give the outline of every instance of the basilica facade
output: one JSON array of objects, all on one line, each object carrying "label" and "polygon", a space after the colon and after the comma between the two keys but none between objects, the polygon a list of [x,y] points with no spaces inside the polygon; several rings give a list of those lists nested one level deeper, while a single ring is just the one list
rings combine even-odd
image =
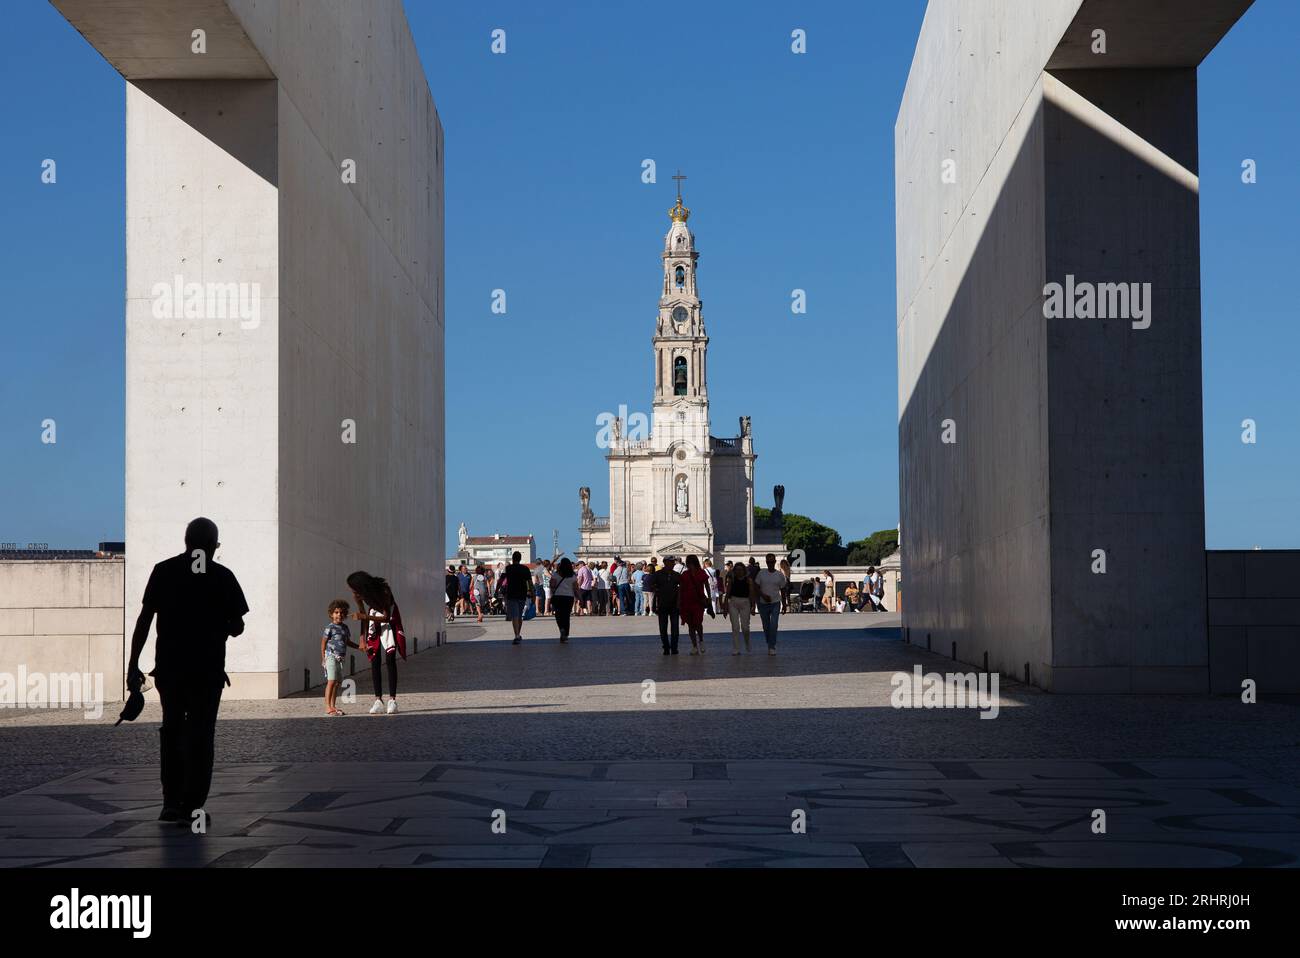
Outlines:
[{"label": "basilica facade", "polygon": [[722,437],[711,436],[707,352],[709,343],[697,281],[698,252],[679,190],[661,255],[662,283],[651,346],[654,389],[650,414],[615,418],[603,439],[609,475],[609,516],[592,514],[589,488],[580,489],[581,512],[579,558],[604,562],[616,556],[635,561],[655,556],[695,554],[716,559],[753,554],[756,549],[784,553],[779,530],[760,530],[759,543],[755,539],[754,465],[756,458],[749,416],[740,417],[738,435]]}]

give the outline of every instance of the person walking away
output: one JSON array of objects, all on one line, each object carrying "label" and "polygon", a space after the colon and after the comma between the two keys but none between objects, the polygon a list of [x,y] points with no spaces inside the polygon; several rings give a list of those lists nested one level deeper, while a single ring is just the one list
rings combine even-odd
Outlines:
[{"label": "person walking away", "polygon": [[748,574],[748,567],[738,562],[734,565],[726,583],[726,591],[725,600],[732,632],[733,655],[740,655],[740,637],[743,632],[746,653],[750,651],[750,618],[756,606],[756,589]]},{"label": "person walking away", "polygon": [[776,655],[777,637],[781,605],[782,590],[789,584],[784,574],[776,569],[776,559],[774,554],[768,553],[765,558],[767,568],[759,572],[755,580],[758,612],[761,620],[769,656]]},{"label": "person walking away", "polygon": [[521,629],[525,607],[532,590],[532,576],[527,567],[521,563],[521,552],[514,551],[511,558],[511,564],[505,568],[502,576],[506,616],[511,622],[514,633],[513,645],[518,645],[522,642]]},{"label": "person walking away", "polygon": [[203,811],[204,829],[211,820],[204,807],[210,790],[215,750],[215,725],[223,687],[230,682],[224,671],[226,640],[243,634],[248,607],[234,572],[213,560],[219,546],[217,525],[201,516],[191,521],[184,532],[185,551],[154,565],[141,600],[142,607],[133,632],[127,670],[127,687],[132,693],[142,691],[145,680],[138,663],[156,615],[157,620],[153,675],[163,713],[160,730],[160,774],[163,797],[159,821],[192,826],[196,812]]},{"label": "person walking away", "polygon": [[814,612],[820,612],[824,605],[825,585],[820,576],[815,578],[814,587]]},{"label": "person walking away", "polygon": [[399,656],[405,661],[405,636],[398,607],[388,583],[382,578],[358,570],[347,577],[347,583],[352,590],[359,610],[353,615],[356,620],[366,623],[366,651],[371,663],[372,681],[375,698],[369,713],[374,714],[384,712],[381,664],[387,669],[389,699],[386,710],[387,714],[397,714],[397,660]]},{"label": "person walking away", "polygon": [[565,556],[557,564],[551,578],[550,586],[551,600],[560,637],[560,643],[568,642],[572,613],[577,597],[577,581],[572,562]]},{"label": "person walking away", "polygon": [[674,569],[675,561],[673,557],[665,557],[663,569],[653,576],[653,590],[658,618],[663,654],[678,654],[680,608],[679,603],[681,574]]},{"label": "person walking away", "polygon": [[691,553],[685,560],[685,570],[681,576],[679,587],[679,606],[681,622],[686,625],[692,645],[691,655],[705,653],[703,625],[703,616],[706,611],[714,618],[714,608],[708,589],[708,577],[701,567],[698,557]]}]

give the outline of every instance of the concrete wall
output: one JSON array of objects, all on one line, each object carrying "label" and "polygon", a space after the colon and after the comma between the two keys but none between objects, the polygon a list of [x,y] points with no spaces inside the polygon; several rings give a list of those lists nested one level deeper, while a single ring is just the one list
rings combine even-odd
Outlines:
[{"label": "concrete wall", "polygon": [[1207,553],[1209,644],[1211,692],[1241,695],[1243,680],[1253,679],[1260,693],[1300,693],[1300,550],[1254,551],[1213,551]]},{"label": "concrete wall", "polygon": [[[1205,691],[1207,680],[1199,251],[1200,247],[1195,68],[1062,70],[1045,77],[1046,280],[1064,283],[1068,274],[1095,283],[1151,283],[1150,327],[1135,329],[1128,319],[1046,319],[1053,662],[1043,684],[1059,691]],[[1092,572],[1095,549],[1106,551],[1107,574]]]},{"label": "concrete wall", "polygon": [[81,673],[102,674],[104,699],[119,702],[123,697],[123,625],[124,563],[117,559],[97,560],[34,560],[0,561],[0,673],[17,676],[23,668],[28,673]]},{"label": "concrete wall", "polygon": [[[902,621],[910,639],[982,664],[1055,690],[1200,690],[1206,687],[1196,171],[1195,66],[1249,5],[1249,0],[1203,0],[1175,6],[1153,0],[1008,0],[994,5],[931,0],[896,123],[896,175],[901,551],[907,592]],[[1133,331],[1128,323],[1044,318],[1044,285],[1069,273],[1089,282],[1151,282],[1155,312],[1151,329]],[[1106,28],[1119,54],[1110,60],[1088,49],[1092,28]],[[1092,574],[1092,550],[1107,550],[1108,574]]]},{"label": "concrete wall", "polygon": [[[359,567],[391,580],[409,636],[432,648],[444,625],[439,559],[444,541],[442,130],[399,0],[351,3],[346,0],[109,0],[54,0],[57,7],[131,81],[127,86],[127,597],[131,616],[153,563],[180,550],[183,527],[194,515],[206,514],[222,528],[218,559],[236,571],[252,609],[245,634],[227,647],[232,696],[269,697],[299,690],[319,672],[319,636],[329,599],[349,596],[344,577]],[[159,320],[155,285],[179,274],[188,282],[257,284],[259,315]],[[173,35],[179,28],[208,27],[210,60],[191,54]],[[355,162],[356,183],[343,182],[344,162]]]},{"label": "concrete wall", "polygon": [[[992,14],[985,5],[930,3],[896,125],[896,154],[901,552],[906,593],[903,620],[910,642],[948,651],[955,640],[962,660],[980,662],[987,650],[991,668],[1021,676],[1026,661],[1036,675],[1051,659],[1046,337],[1041,310],[1046,255],[1042,109],[1044,60],[1072,17],[1077,3],[1012,3]],[[943,183],[944,160],[955,160],[955,183]],[[942,443],[945,420],[953,420],[956,443]]]}]

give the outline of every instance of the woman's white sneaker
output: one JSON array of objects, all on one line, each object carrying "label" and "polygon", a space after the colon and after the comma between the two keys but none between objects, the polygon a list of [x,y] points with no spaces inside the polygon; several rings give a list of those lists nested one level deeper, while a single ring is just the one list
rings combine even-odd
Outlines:
[{"label": "woman's white sneaker", "polygon": [[384,710],[384,706],[382,700],[377,698],[369,710],[369,714],[381,714]]},{"label": "woman's white sneaker", "polygon": [[396,714],[398,710],[396,699],[390,699],[388,703],[387,710],[387,714]]}]

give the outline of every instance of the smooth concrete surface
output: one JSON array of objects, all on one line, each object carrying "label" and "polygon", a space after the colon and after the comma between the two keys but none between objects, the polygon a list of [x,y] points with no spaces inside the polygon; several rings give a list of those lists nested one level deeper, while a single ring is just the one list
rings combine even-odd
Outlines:
[{"label": "smooth concrete surface", "polygon": [[[181,550],[184,525],[200,513],[219,523],[223,545],[216,557],[240,578],[251,610],[245,634],[227,647],[233,695],[287,694],[303,687],[304,671],[319,671],[319,635],[330,599],[349,596],[344,579],[359,568],[392,582],[409,639],[432,648],[443,626],[439,559],[444,540],[442,129],[399,0],[360,4],[337,0],[189,0],[99,4],[81,0],[58,0],[55,4],[119,71],[135,81],[127,83],[127,614],[133,618],[152,564]],[[257,314],[159,319],[157,284],[172,284],[177,275],[186,283],[241,284],[256,298]],[[176,49],[173,33],[208,23],[220,25],[203,56]],[[355,183],[342,180],[347,161],[355,164]],[[113,19],[126,8],[128,29]]]},{"label": "smooth concrete surface", "polygon": [[89,673],[102,676],[104,699],[119,702],[123,696],[123,636],[124,562],[118,559],[60,560],[0,560],[0,674],[11,676],[42,674],[46,676]]},{"label": "smooth concrete surface", "polygon": [[[275,75],[251,41],[239,19],[224,0],[50,0],[64,16],[126,79],[271,79]],[[195,54],[195,30],[204,30],[205,53]]]},{"label": "smooth concrete surface", "polygon": [[[1076,0],[1023,0],[990,5],[931,0],[896,123],[896,155],[901,551],[907,594],[903,623],[910,642],[946,651],[956,644],[957,656],[1050,689],[1077,691],[1205,691],[1209,684],[1205,615],[1196,170],[1195,67],[1249,3],[1136,1],[1123,6]],[[1135,330],[1127,320],[1045,319],[1043,287],[1069,274],[1087,282],[1152,283],[1152,324]],[[1107,16],[1097,25],[1125,36],[1125,57],[1092,56],[1084,70],[1059,51],[1068,32]],[[1096,549],[1107,552],[1107,574],[1091,572]],[[1134,62],[1141,46],[1151,49],[1149,62]]]},{"label": "smooth concrete surface", "polygon": [[1300,550],[1215,550],[1207,553],[1209,649],[1213,693],[1241,695],[1245,680],[1252,680],[1260,693],[1300,693]]},{"label": "smooth concrete surface", "polygon": [[[1136,330],[1129,319],[1047,319],[1047,395],[1052,611],[1051,688],[1061,691],[1118,690],[1205,692],[1208,683],[1204,579],[1205,564],[1196,81],[1192,68],[1068,70],[1050,74],[1045,84],[1046,281],[1064,283],[1068,274],[1095,283],[1151,283],[1150,327]],[[1092,572],[1095,549],[1107,553],[1107,574]],[[1154,162],[1143,146],[1165,158]]]}]

